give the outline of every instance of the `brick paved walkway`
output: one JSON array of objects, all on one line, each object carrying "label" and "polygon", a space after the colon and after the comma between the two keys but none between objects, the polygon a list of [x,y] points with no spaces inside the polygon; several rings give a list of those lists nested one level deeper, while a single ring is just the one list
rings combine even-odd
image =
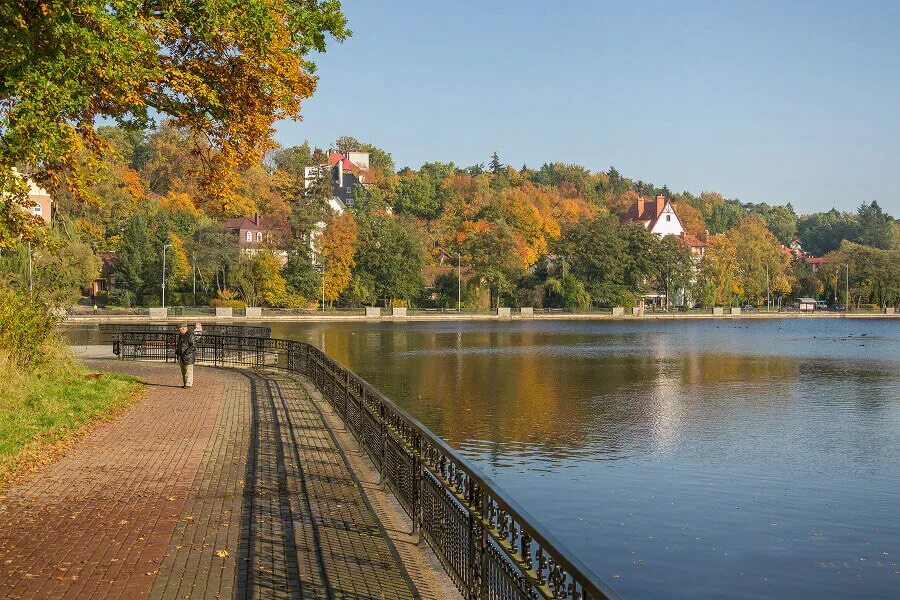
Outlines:
[{"label": "brick paved walkway", "polygon": [[444,598],[454,594],[443,575],[384,506],[386,501],[364,485],[357,459],[344,453],[330,421],[298,380],[281,375],[198,367],[192,392],[177,387],[179,373],[171,364],[88,361],[92,366],[130,372],[149,382],[146,397],[119,419],[96,428],[65,457],[0,498],[0,598],[287,598]]}]

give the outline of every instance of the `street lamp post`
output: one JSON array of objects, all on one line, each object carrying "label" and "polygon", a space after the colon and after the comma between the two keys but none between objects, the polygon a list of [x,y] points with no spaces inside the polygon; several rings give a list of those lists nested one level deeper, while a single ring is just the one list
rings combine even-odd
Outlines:
[{"label": "street lamp post", "polygon": [[171,247],[171,244],[164,244],[162,254],[162,308],[165,308],[166,304],[165,302],[166,296],[166,250]]},{"label": "street lamp post", "polygon": [[849,309],[849,265],[845,263],[840,266],[843,266],[845,270],[845,296],[844,311],[846,315]]}]

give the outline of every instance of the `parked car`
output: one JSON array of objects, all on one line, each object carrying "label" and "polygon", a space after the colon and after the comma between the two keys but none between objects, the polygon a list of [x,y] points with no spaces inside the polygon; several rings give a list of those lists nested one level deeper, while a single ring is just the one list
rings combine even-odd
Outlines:
[{"label": "parked car", "polygon": [[816,310],[820,310],[824,311],[828,310],[828,306],[827,302],[823,301],[817,301],[816,304]]},{"label": "parked car", "polygon": [[844,311],[845,309],[843,304],[837,303],[833,305],[833,310],[836,311]]},{"label": "parked car", "polygon": [[742,311],[746,312],[750,312],[758,310],[757,309],[754,305],[750,304],[745,304],[740,307]]}]

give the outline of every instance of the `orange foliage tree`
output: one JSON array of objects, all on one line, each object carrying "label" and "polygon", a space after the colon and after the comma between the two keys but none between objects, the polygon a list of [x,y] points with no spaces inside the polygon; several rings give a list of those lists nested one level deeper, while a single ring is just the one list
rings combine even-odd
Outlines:
[{"label": "orange foliage tree", "polygon": [[331,302],[337,299],[350,283],[352,276],[352,269],[355,263],[354,258],[358,229],[356,221],[352,213],[344,212],[333,216],[322,235],[321,240],[321,252],[324,263],[324,296],[326,301]]}]

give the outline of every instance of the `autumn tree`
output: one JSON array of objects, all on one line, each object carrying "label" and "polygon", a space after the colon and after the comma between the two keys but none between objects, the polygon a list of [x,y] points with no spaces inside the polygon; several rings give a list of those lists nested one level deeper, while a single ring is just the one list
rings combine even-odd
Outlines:
[{"label": "autumn tree", "polygon": [[356,241],[358,230],[353,213],[345,212],[333,216],[322,235],[321,242],[321,259],[324,266],[324,297],[326,302],[332,302],[337,299],[350,283],[352,276],[352,269],[355,263],[354,258]]},{"label": "autumn tree", "polygon": [[775,294],[789,294],[793,284],[793,274],[790,256],[782,250],[778,241],[760,217],[752,215],[744,218],[727,235],[735,248],[738,267],[738,275],[743,296],[749,301],[757,305],[766,295],[768,291]]},{"label": "autumn tree", "polygon": [[272,306],[281,304],[287,295],[287,283],[281,274],[279,259],[270,251],[259,251],[254,253],[242,255],[238,263],[235,275],[235,284],[246,303],[250,306],[258,306],[265,305]]},{"label": "autumn tree", "polygon": [[45,187],[57,187],[61,182],[78,191],[81,170],[74,159],[82,148],[95,154],[104,146],[93,125],[101,116],[127,124],[147,125],[153,113],[172,116],[175,126],[202,133],[210,148],[199,150],[205,163],[201,182],[209,198],[217,198],[226,213],[237,188],[237,166],[258,160],[272,146],[273,124],[280,119],[300,117],[300,103],[314,92],[316,82],[307,53],[324,51],[328,33],[339,41],[349,35],[339,1],[281,2],[246,0],[238,11],[231,4],[203,0],[187,3],[111,3],[94,0],[49,0],[40,4],[17,3],[4,10],[0,39],[0,69],[5,75],[0,84],[0,197],[4,198],[0,243],[27,232],[27,227],[5,208],[19,197],[6,195],[14,190],[8,173],[16,163],[28,165],[31,175]]},{"label": "autumn tree", "polygon": [[724,235],[714,235],[708,239],[705,253],[700,263],[696,278],[693,296],[706,306],[727,305],[732,305],[736,296],[740,296],[743,292],[740,276],[736,248],[730,238]]},{"label": "autumn tree", "polygon": [[704,232],[707,228],[702,212],[693,206],[689,201],[677,199],[673,203],[678,218],[687,234],[697,236]]}]

